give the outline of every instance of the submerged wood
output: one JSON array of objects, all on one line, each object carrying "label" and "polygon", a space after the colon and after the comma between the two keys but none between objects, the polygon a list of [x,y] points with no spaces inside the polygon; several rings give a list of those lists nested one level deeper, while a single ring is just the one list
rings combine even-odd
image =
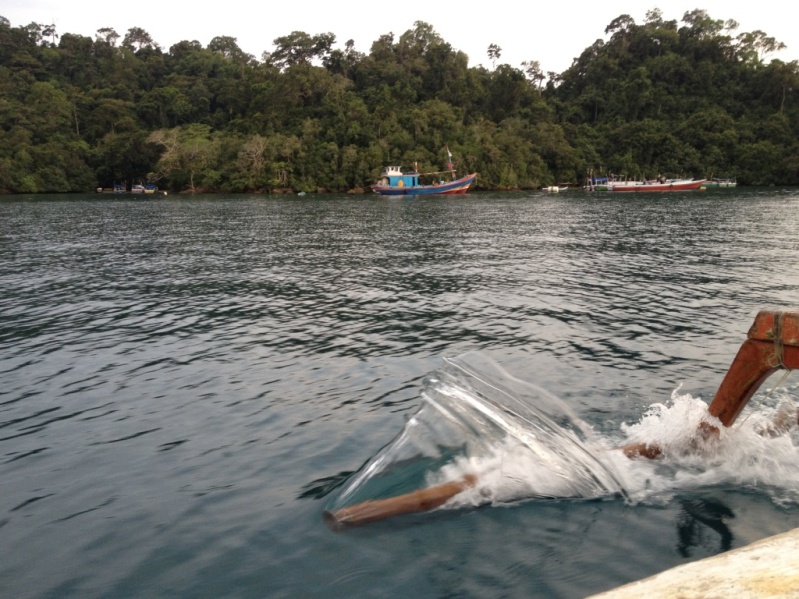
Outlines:
[{"label": "submerged wood", "polygon": [[476,484],[477,477],[468,473],[461,479],[387,499],[367,501],[350,507],[340,509],[333,512],[326,510],[323,514],[324,520],[330,528],[337,531],[347,527],[356,526],[382,520],[399,515],[413,513],[426,512],[441,506],[458,494]]}]

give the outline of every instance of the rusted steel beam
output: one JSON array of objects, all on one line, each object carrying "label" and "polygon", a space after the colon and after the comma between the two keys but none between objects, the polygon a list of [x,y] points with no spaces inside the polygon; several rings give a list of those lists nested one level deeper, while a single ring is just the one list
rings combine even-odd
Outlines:
[{"label": "rusted steel beam", "polygon": [[735,358],[723,380],[709,408],[709,413],[713,416],[718,417],[724,426],[729,426],[734,422],[749,400],[769,375],[781,368],[795,369],[799,367],[799,309],[789,311],[761,311],[757,316]]},{"label": "rusted steel beam", "polygon": [[[743,343],[729,368],[708,409],[709,414],[718,418],[724,426],[729,426],[734,422],[753,395],[767,378],[777,370],[784,368],[791,369],[799,368],[799,309],[790,310],[764,310],[758,313]],[[662,448],[655,444],[637,443],[623,446],[622,450],[630,458],[638,457],[657,458],[662,454]],[[706,438],[718,435],[718,429],[704,422],[700,426],[699,434]]]}]

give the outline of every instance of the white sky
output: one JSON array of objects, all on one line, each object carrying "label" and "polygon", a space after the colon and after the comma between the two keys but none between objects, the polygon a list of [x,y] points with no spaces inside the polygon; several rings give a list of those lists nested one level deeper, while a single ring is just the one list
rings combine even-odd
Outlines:
[{"label": "white sky", "polygon": [[799,5],[792,0],[729,1],[715,0],[671,0],[668,5],[630,0],[606,0],[602,3],[587,3],[570,0],[530,3],[522,0],[412,2],[381,3],[374,0],[317,0],[283,1],[231,0],[186,3],[172,0],[132,0],[126,3],[102,0],[2,0],[0,12],[15,27],[32,23],[55,23],[58,34],[71,33],[94,37],[98,29],[112,26],[122,37],[131,27],[141,27],[166,51],[176,42],[195,39],[205,46],[216,36],[229,36],[237,39],[239,47],[259,59],[264,51],[273,51],[273,40],[297,30],[311,35],[327,32],[335,34],[339,49],[349,39],[354,39],[356,51],[368,53],[372,43],[381,35],[393,32],[396,39],[418,20],[429,22],[447,43],[469,55],[470,66],[482,64],[490,68],[491,63],[486,54],[487,47],[494,42],[502,48],[501,62],[518,68],[524,60],[538,60],[543,71],[563,72],[583,50],[600,38],[607,39],[603,31],[611,21],[622,14],[628,14],[641,25],[648,9],[660,8],[666,20],[680,20],[685,12],[698,8],[706,10],[712,19],[733,19],[739,22],[739,32],[760,30],[789,46],[784,52],[767,57],[789,61],[799,59]]}]

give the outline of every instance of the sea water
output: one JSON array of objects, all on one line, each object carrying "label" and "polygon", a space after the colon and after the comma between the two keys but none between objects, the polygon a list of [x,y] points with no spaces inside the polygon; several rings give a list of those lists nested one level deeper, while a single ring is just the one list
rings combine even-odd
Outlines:
[{"label": "sea water", "polygon": [[[762,435],[774,415],[799,404],[796,374],[779,384],[775,374],[716,446],[699,452],[689,439],[759,309],[799,305],[799,192],[777,188],[646,195],[634,198],[581,192],[484,194],[418,200],[364,196],[6,196],[0,204],[0,595],[24,597],[582,597],[799,526],[796,431]],[[468,473],[479,474],[479,485],[435,511],[334,533],[323,524],[322,510],[351,501],[446,482]],[[630,440],[657,441],[670,449],[661,461],[627,460],[614,448]]]}]

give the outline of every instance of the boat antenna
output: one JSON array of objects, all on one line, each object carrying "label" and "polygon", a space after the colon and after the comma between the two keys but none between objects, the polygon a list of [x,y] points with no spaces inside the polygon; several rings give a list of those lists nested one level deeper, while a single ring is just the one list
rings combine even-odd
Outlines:
[{"label": "boat antenna", "polygon": [[446,148],[448,156],[448,158],[447,167],[450,172],[452,178],[454,179],[454,166],[452,162],[452,155],[447,144]]}]

